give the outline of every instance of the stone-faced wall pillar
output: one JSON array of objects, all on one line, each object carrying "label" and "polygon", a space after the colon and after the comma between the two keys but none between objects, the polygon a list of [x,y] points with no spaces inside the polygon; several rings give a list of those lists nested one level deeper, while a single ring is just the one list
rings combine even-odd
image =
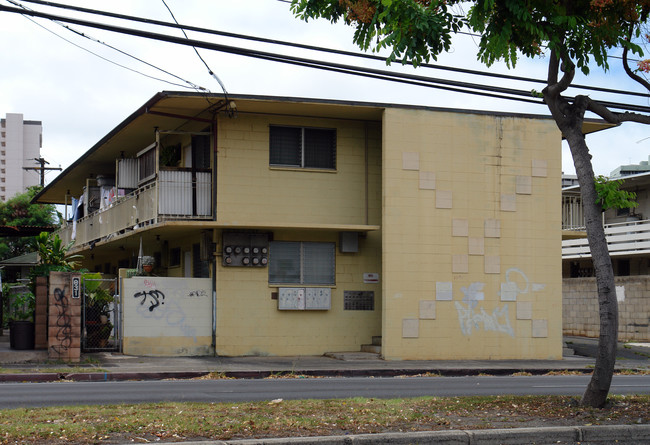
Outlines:
[{"label": "stone-faced wall pillar", "polygon": [[35,349],[47,349],[48,347],[47,337],[48,327],[48,319],[47,315],[48,311],[48,294],[47,277],[36,277],[35,296]]},{"label": "stone-faced wall pillar", "polygon": [[50,360],[60,360],[72,362],[80,362],[81,328],[81,273],[51,272],[50,276],[49,293],[48,348]]}]

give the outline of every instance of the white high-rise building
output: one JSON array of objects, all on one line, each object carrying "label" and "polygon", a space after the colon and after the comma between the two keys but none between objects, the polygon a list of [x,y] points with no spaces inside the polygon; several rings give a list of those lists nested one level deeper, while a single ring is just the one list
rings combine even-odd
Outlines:
[{"label": "white high-rise building", "polygon": [[40,184],[40,176],[37,170],[26,170],[25,167],[35,168],[40,166],[37,161],[40,157],[40,150],[42,146],[42,121],[23,120],[23,115],[18,113],[7,113],[6,118],[0,119],[0,201],[6,201],[19,193],[23,193],[28,187]]}]

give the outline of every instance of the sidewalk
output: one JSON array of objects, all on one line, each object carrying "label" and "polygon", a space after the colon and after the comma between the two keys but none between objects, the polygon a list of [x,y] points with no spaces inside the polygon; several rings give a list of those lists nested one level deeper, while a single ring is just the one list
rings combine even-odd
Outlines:
[{"label": "sidewalk", "polygon": [[[284,357],[264,356],[238,357],[151,357],[131,356],[115,353],[87,353],[82,355],[82,364],[66,364],[47,362],[47,351],[15,351],[9,349],[7,336],[1,336],[0,341],[0,381],[53,381],[63,379],[81,381],[120,380],[149,380],[173,378],[196,378],[213,372],[236,378],[261,378],[276,374],[295,374],[313,376],[384,376],[430,374],[451,375],[475,375],[480,374],[503,375],[521,372],[541,374],[553,371],[568,370],[589,373],[594,368],[597,340],[575,337],[564,338],[568,346],[581,355],[570,355],[570,350],[562,360],[503,360],[387,361],[379,359],[377,355],[357,352],[331,354],[327,356],[306,356]],[[631,346],[621,344],[617,356],[617,369],[628,369],[645,370],[650,369],[650,343]],[[70,372],[64,372],[70,366]],[[47,372],[53,369],[57,372]]]}]

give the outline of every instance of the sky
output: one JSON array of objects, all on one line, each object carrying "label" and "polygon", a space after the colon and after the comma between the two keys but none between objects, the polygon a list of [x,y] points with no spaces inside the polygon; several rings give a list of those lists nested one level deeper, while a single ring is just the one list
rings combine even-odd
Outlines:
[{"label": "sky", "polygon": [[[23,113],[24,119],[43,121],[42,156],[53,166],[67,167],[128,116],[158,92],[165,90],[193,91],[142,75],[115,64],[120,64],[149,75],[185,85],[184,81],[156,70],[153,65],[218,94],[222,89],[190,47],[73,25],[75,29],[145,61],[147,65],[73,33],[48,20],[32,18],[36,23],[18,14],[0,11],[0,116],[10,113]],[[549,115],[545,106],[475,96],[315,70],[200,49],[201,55],[223,83],[229,93],[349,100]],[[305,22],[295,18],[288,3],[278,0],[165,0],[179,23],[242,34],[354,51],[359,51],[352,42],[353,29],[343,24],[332,24],[324,20]],[[587,136],[595,173],[607,175],[619,165],[647,160],[650,153],[650,126],[626,123],[619,127]],[[423,68],[414,69],[395,64],[388,68],[382,63],[189,32],[189,37],[219,43],[390,70],[519,88],[541,90],[542,86],[528,83],[511,84],[492,78],[476,78]],[[501,63],[487,69],[476,60],[477,46],[475,37],[460,35],[454,39],[452,51],[441,55],[435,63],[451,66],[544,79],[548,59],[521,60],[511,72]],[[60,0],[61,3],[167,21],[173,20],[162,0],[86,0],[82,1]],[[628,79],[613,58],[610,72],[594,68],[588,78],[578,75],[575,83],[642,92],[641,88]],[[180,30],[146,27],[128,22],[27,3],[22,4],[35,10],[181,36]],[[650,106],[649,100],[591,92],[593,98]],[[562,155],[564,173],[575,174],[566,143]],[[59,172],[47,172],[46,182],[51,181]],[[0,0],[0,5],[13,6],[6,0]]]}]

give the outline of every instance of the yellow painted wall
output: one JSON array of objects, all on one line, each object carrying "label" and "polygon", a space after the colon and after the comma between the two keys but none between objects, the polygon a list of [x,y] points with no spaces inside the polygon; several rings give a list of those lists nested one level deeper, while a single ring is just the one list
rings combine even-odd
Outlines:
[{"label": "yellow painted wall", "polygon": [[552,120],[401,109],[386,109],[383,124],[383,209],[382,224],[383,354],[388,359],[561,359],[561,218],[559,205],[561,165],[560,135]]},{"label": "yellow painted wall", "polygon": [[[381,335],[381,286],[377,284],[363,284],[363,272],[381,273],[380,233],[374,232],[359,240],[359,253],[338,253],[338,232],[286,231],[277,231],[273,234],[276,241],[337,242],[336,265],[336,283],[331,292],[331,309],[324,311],[292,311],[278,310],[278,299],[272,299],[272,293],[278,292],[278,286],[268,284],[268,268],[232,267],[217,266],[217,354],[229,356],[244,355],[318,355],[332,351],[359,351],[361,345],[371,343],[371,337]],[[366,290],[375,291],[375,311],[352,311],[343,309],[343,290],[361,291]]]},{"label": "yellow painted wall", "polygon": [[[380,214],[380,169],[380,124],[349,120],[322,119],[290,116],[249,115],[244,114],[235,119],[219,119],[218,131],[217,218],[219,222],[246,224],[304,223],[309,224],[379,224]],[[337,144],[336,171],[321,171],[271,167],[269,163],[269,125],[281,125],[337,128]],[[369,204],[370,217],[366,219],[365,154],[366,143],[369,151],[370,161],[369,181],[371,185]]]},{"label": "yellow painted wall", "polygon": [[[233,222],[244,226],[248,224],[288,225],[364,224],[377,225],[381,224],[381,124],[357,121],[257,115],[241,115],[236,119],[222,119],[219,124],[218,183],[218,222]],[[370,343],[372,336],[381,335],[381,285],[363,283],[363,273],[381,273],[381,232],[371,232],[359,239],[359,253],[340,253],[338,246],[339,232],[331,230],[285,230],[272,230],[273,241],[336,242],[336,285],[332,287],[331,309],[327,311],[278,311],[278,300],[272,298],[279,286],[269,285],[268,268],[238,267],[224,267],[217,256],[217,355],[319,355],[329,351],[359,351],[361,345]],[[299,125],[337,129],[337,168],[335,172],[305,171],[269,167],[269,125]],[[375,311],[343,311],[344,290],[360,291],[370,290],[375,292]],[[221,232],[217,232],[217,239],[221,241]]]}]

